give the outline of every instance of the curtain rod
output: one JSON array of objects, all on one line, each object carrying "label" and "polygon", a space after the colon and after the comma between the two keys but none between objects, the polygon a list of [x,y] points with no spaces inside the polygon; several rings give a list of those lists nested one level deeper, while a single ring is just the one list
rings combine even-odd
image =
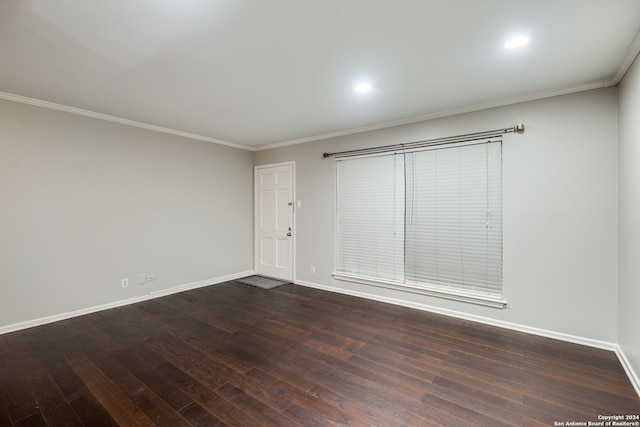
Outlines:
[{"label": "curtain rod", "polygon": [[323,158],[338,156],[344,157],[360,155],[382,153],[387,152],[425,147],[438,145],[442,145],[488,138],[501,135],[508,133],[523,133],[525,128],[524,124],[520,123],[512,127],[487,131],[434,139],[412,142],[403,144],[399,144],[352,150],[331,153],[323,152]]}]

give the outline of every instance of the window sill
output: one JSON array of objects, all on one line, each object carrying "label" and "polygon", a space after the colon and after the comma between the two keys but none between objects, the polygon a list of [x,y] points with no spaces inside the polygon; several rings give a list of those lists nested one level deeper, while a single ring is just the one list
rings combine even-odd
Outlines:
[{"label": "window sill", "polygon": [[424,295],[480,305],[495,308],[504,309],[508,303],[502,299],[480,296],[473,294],[469,294],[462,292],[451,292],[427,285],[421,285],[419,286],[391,280],[380,280],[368,278],[360,276],[334,272],[332,276],[337,280],[345,281],[374,286]]}]

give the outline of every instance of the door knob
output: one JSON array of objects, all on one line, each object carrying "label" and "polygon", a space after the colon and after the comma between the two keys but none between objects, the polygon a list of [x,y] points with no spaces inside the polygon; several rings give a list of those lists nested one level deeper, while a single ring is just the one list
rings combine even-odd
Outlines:
[{"label": "door knob", "polygon": [[288,237],[291,237],[292,235],[291,231],[290,233],[289,231],[287,234]]}]

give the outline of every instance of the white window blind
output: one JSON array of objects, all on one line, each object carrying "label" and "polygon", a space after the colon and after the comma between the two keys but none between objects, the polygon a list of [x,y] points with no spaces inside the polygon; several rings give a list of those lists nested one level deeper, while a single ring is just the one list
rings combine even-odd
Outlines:
[{"label": "white window blind", "polygon": [[466,299],[502,300],[502,196],[501,143],[500,139],[434,147],[398,154],[390,154],[371,157],[337,159],[337,205],[338,211],[336,276],[347,275],[417,291],[450,297],[458,295]]},{"label": "white window blind", "polygon": [[402,281],[404,277],[404,169],[402,156],[385,155],[359,158],[337,162],[337,180],[338,228],[337,270],[345,273],[374,278]]}]

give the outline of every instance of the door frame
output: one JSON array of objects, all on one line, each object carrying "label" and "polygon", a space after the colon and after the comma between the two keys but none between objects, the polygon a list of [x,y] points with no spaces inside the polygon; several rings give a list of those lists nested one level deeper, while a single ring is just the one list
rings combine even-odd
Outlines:
[{"label": "door frame", "polygon": [[258,226],[259,214],[258,210],[259,206],[258,199],[257,183],[258,173],[259,169],[266,169],[275,167],[290,166],[292,167],[292,225],[292,282],[295,283],[296,277],[296,242],[297,238],[296,215],[297,211],[296,188],[296,165],[295,161],[290,161],[286,162],[260,165],[254,165],[254,180],[253,184],[254,202],[254,213],[253,217],[254,239],[253,245],[254,269],[255,274],[258,274],[258,261],[259,257],[258,252]]}]

